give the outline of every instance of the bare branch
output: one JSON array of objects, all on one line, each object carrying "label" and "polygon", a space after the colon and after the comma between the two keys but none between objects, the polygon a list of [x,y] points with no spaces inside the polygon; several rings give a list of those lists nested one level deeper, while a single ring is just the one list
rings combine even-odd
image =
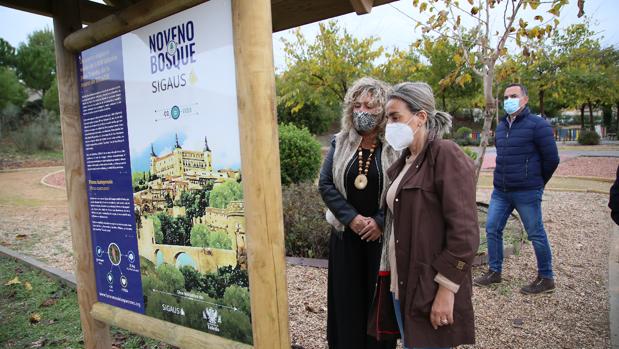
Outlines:
[{"label": "bare branch", "polygon": [[[461,26],[457,26],[457,30],[454,30],[458,38],[458,40],[456,40],[458,43],[463,52],[466,64],[474,73],[481,77],[483,75],[481,71],[474,66],[471,62],[469,55],[469,48],[464,46],[464,41],[465,41],[462,34],[462,30]],[[452,17],[454,17],[453,9],[450,6],[449,10]]]},{"label": "bare branch", "polygon": [[[509,29],[507,29],[503,34],[497,45],[496,51],[495,51],[493,55],[495,56],[493,58],[496,62],[496,60],[500,54],[501,51],[504,47],[506,43],[508,37],[510,33]],[[514,6],[513,4],[513,7],[512,14],[509,22],[507,28],[511,28],[511,27],[515,20],[518,11],[522,5],[523,4],[523,0],[518,0],[518,4]]]}]

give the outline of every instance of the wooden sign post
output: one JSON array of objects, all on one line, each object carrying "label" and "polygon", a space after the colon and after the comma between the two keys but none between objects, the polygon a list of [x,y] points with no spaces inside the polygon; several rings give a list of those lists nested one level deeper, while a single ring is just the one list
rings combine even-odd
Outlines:
[{"label": "wooden sign post", "polygon": [[[248,260],[254,344],[255,348],[289,348],[287,287],[285,266],[277,123],[275,112],[275,95],[272,41],[271,0],[232,0],[232,6],[240,137],[247,233]],[[82,29],[79,13],[79,0],[54,1],[54,19],[58,78],[67,187],[78,285],[78,297],[86,348],[110,348],[109,325],[113,325],[181,347],[243,348],[247,345],[97,302],[95,281],[93,274],[93,256],[89,225],[78,89],[77,52],[156,20],[202,2],[194,0],[159,1],[144,1]]]}]

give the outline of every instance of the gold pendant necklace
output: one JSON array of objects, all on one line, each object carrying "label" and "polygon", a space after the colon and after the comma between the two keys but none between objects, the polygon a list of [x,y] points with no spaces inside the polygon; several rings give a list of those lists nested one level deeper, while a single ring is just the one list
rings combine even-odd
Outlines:
[{"label": "gold pendant necklace", "polygon": [[359,146],[358,151],[358,160],[359,166],[358,175],[355,179],[354,183],[355,187],[359,190],[363,190],[367,187],[368,181],[367,175],[369,171],[372,156],[374,153],[376,146],[376,142],[374,142],[370,150],[370,154],[364,164],[363,157],[363,153],[361,145]]}]

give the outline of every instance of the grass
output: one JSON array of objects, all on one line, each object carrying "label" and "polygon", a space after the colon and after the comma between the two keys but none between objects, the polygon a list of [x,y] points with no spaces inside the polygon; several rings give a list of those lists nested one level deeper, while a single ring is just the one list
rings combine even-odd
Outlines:
[{"label": "grass", "polygon": [[[75,290],[35,270],[4,256],[0,256],[0,329],[0,347],[5,348],[83,348],[84,346],[79,316],[79,311]],[[170,348],[169,345],[150,339],[131,334],[125,330],[113,328],[111,332],[113,344],[117,347],[128,348]],[[18,277],[19,283],[8,285],[6,284]]]},{"label": "grass", "polygon": [[32,153],[26,153],[19,151],[15,145],[11,142],[5,139],[5,140],[0,141],[0,160],[21,161],[63,161],[63,154],[62,149],[56,150],[37,150]]}]

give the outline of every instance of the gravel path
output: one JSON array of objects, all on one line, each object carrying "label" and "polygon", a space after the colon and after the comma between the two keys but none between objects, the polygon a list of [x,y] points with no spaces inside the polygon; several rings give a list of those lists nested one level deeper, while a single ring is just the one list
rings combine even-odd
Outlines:
[{"label": "gravel path", "polygon": [[[504,267],[504,282],[496,288],[475,288],[473,298],[476,314],[477,348],[609,348],[609,310],[607,286],[608,280],[608,246],[611,223],[606,196],[597,194],[548,192],[544,196],[544,219],[553,251],[557,286],[557,291],[551,295],[525,296],[518,292],[520,287],[530,281],[536,274],[536,263],[531,244],[526,244],[520,255],[507,258]],[[292,343],[307,349],[326,348],[326,294],[327,272],[323,269],[289,266],[288,271],[291,333]],[[478,194],[479,200],[488,201],[490,190],[482,190]],[[474,276],[481,274],[485,268],[475,268]]]},{"label": "gravel path", "polygon": [[554,175],[567,176],[580,176],[597,177],[611,179],[615,179],[617,169],[619,165],[619,158],[607,157],[580,157],[576,158],[573,158],[560,164]]},{"label": "gravel path", "polygon": [[[506,258],[504,274],[505,281],[497,287],[485,289],[475,288],[474,293],[478,348],[609,348],[608,259],[609,230],[611,226],[605,194],[548,192],[544,196],[544,219],[552,246],[558,290],[553,294],[538,296],[523,296],[518,293],[519,288],[535,276],[535,257],[530,244],[525,245],[520,255]],[[43,186],[38,181],[49,171],[35,170],[0,174],[0,244],[29,255],[67,271],[72,269],[71,246],[65,195],[63,191]],[[327,270],[289,265],[287,274],[289,291],[291,342],[303,348],[326,348],[326,296]],[[479,190],[478,200],[488,201],[490,190]],[[480,267],[473,271],[477,275],[484,271]]]}]

